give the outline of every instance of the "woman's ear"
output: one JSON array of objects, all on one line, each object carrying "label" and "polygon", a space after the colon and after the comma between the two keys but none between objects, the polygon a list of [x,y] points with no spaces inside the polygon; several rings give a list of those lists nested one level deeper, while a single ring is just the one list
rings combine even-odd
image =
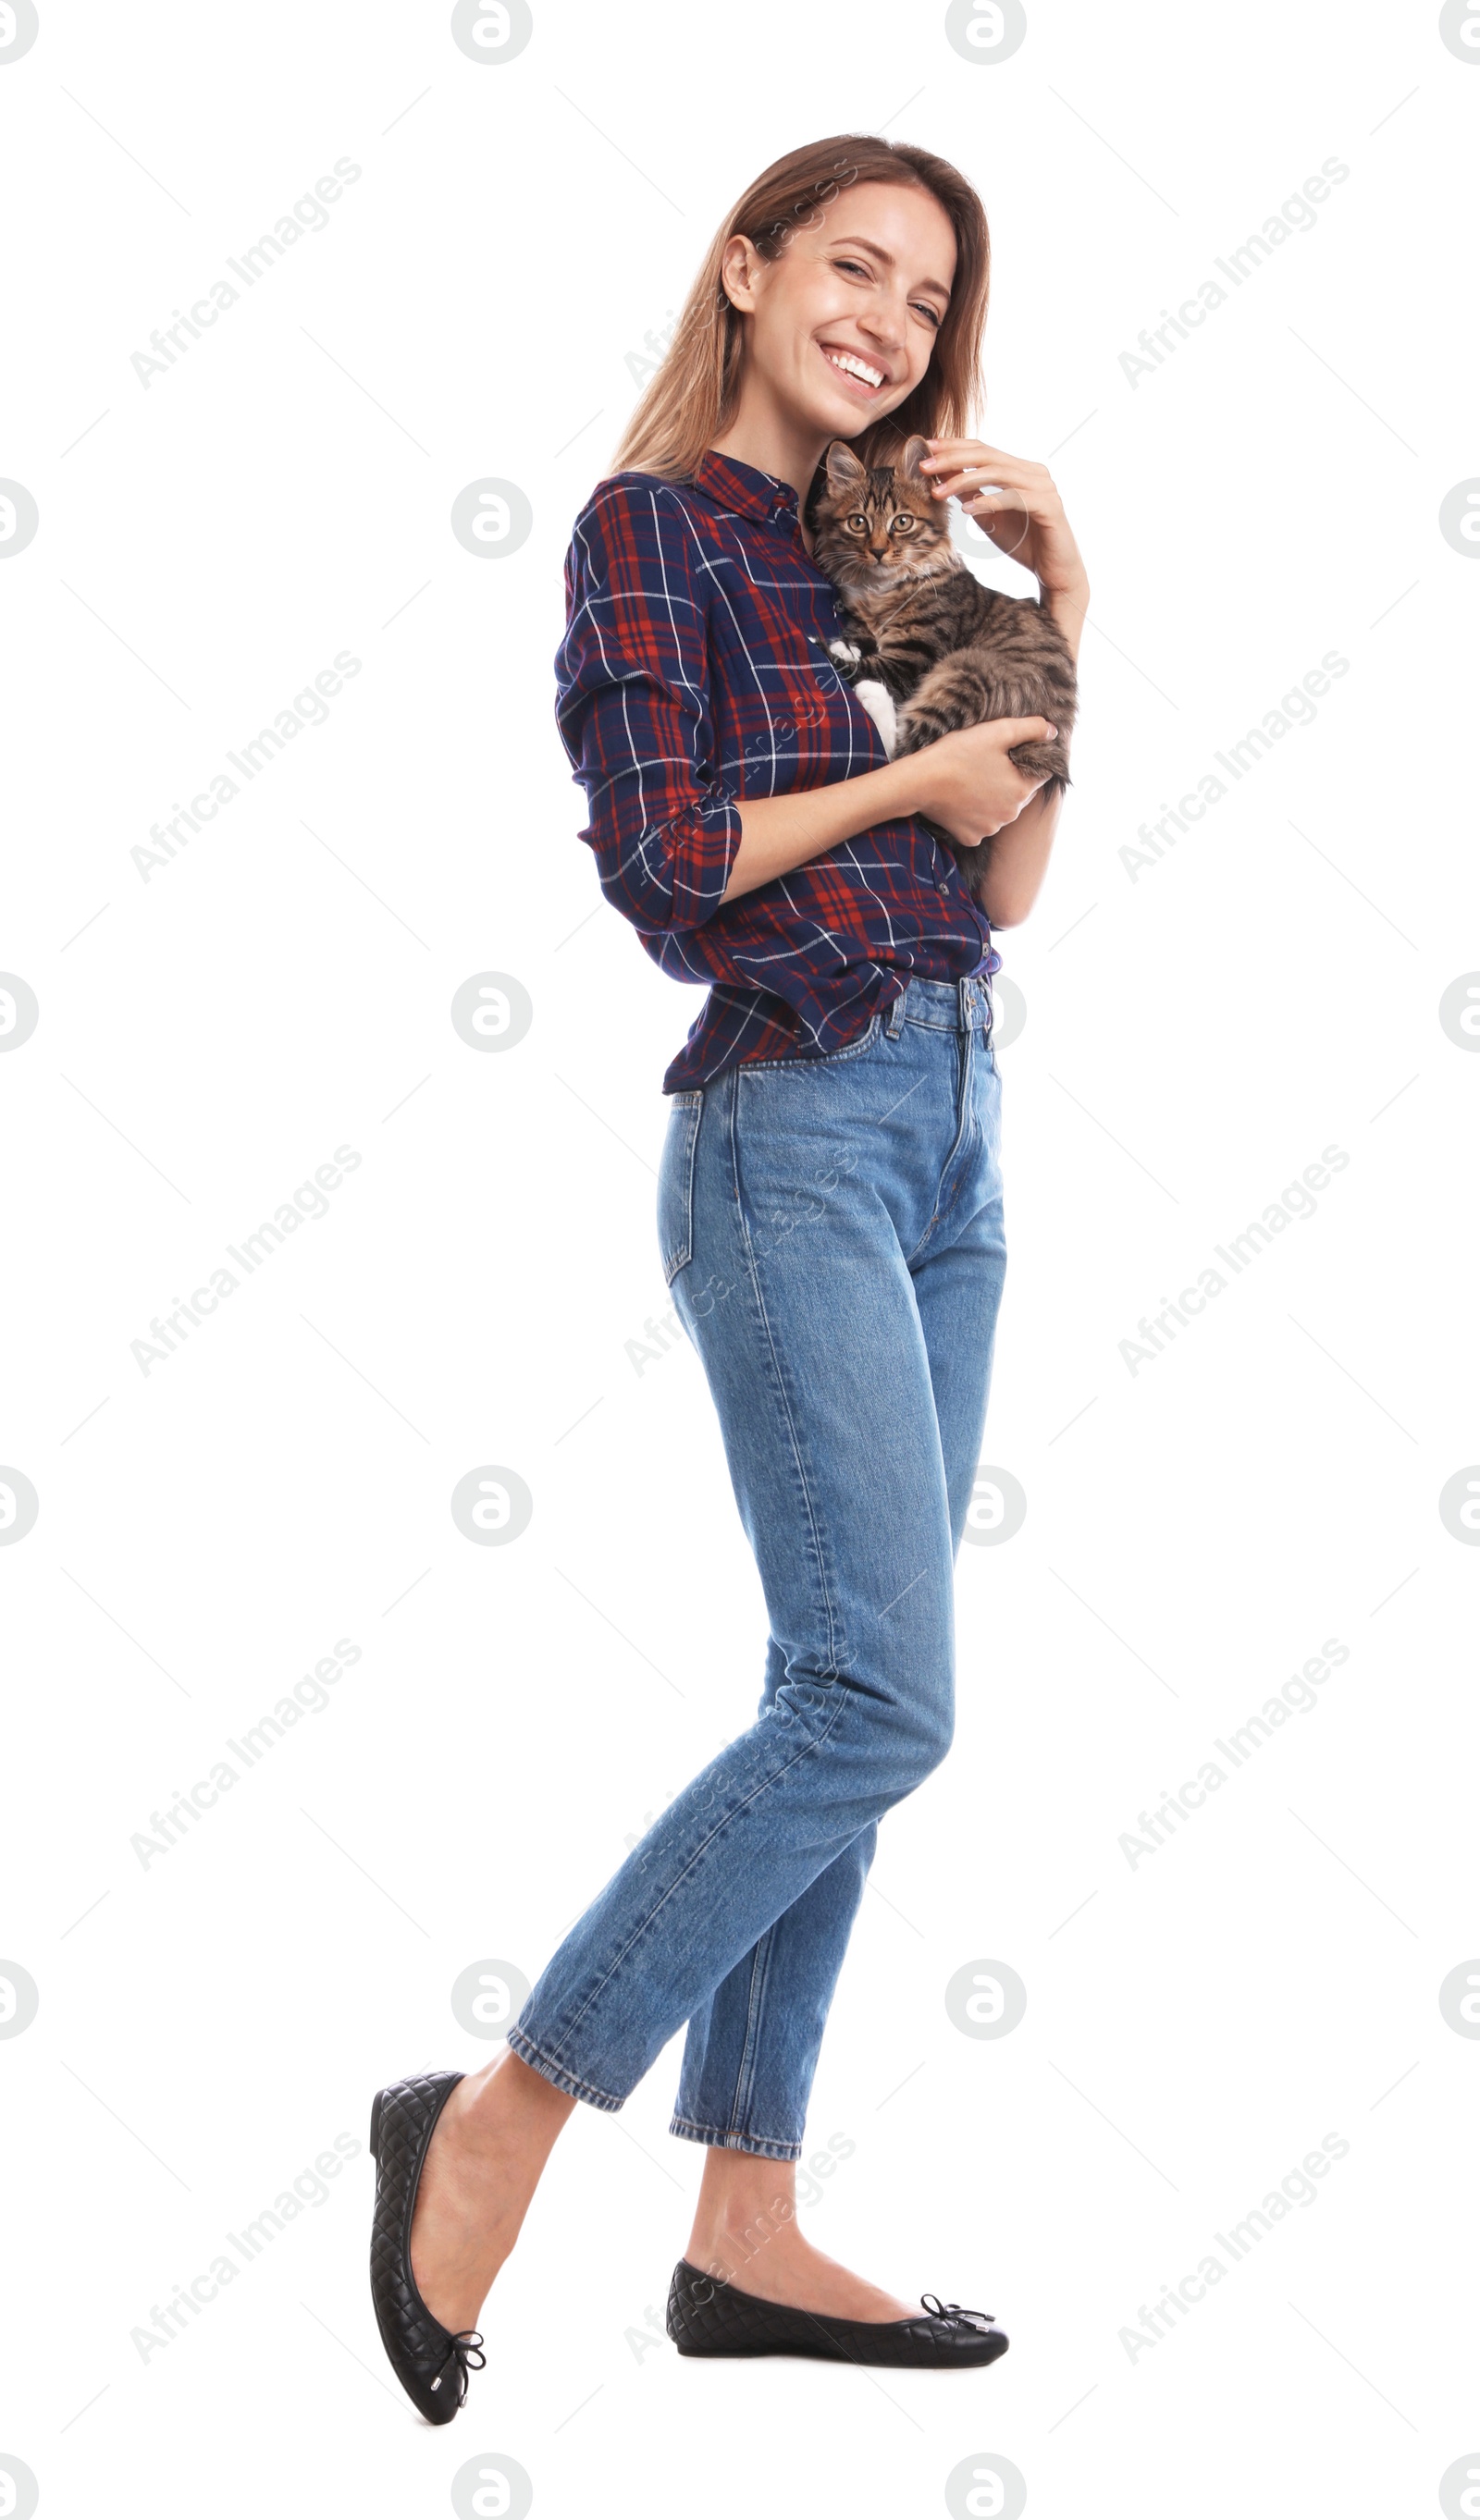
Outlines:
[{"label": "woman's ear", "polygon": [[[845,484],[855,484],[866,479],[866,468],[844,440],[835,439],[830,443],[826,453],[826,470],[829,482],[839,489]],[[919,443],[923,450],[925,441],[921,439]]]},{"label": "woman's ear", "polygon": [[722,293],[737,311],[749,312],[754,310],[754,276],[760,261],[749,239],[740,234],[728,240],[722,253],[720,270]]}]

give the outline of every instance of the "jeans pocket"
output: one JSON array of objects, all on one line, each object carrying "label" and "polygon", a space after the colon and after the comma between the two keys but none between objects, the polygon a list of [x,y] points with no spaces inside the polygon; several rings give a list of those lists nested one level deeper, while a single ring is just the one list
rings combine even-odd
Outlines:
[{"label": "jeans pocket", "polygon": [[772,1060],[741,1062],[738,1073],[744,1079],[768,1075],[779,1075],[791,1079],[813,1072],[833,1068],[865,1057],[879,1041],[883,1020],[882,1012],[875,1012],[861,1034],[834,1051],[805,1056],[794,1055]]},{"label": "jeans pocket", "polygon": [[677,1274],[693,1257],[695,1162],[704,1095],[701,1088],[673,1095],[659,1169],[657,1195],[658,1239],[666,1285],[670,1285]]}]

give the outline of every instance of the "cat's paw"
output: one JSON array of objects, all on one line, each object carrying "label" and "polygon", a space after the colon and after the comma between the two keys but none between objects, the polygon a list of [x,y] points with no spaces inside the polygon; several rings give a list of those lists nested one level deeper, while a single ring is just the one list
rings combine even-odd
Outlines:
[{"label": "cat's paw", "polygon": [[853,684],[854,696],[869,713],[879,733],[889,759],[894,757],[897,735],[897,714],[895,702],[884,685],[876,680],[866,679]]},{"label": "cat's paw", "polygon": [[828,652],[834,665],[845,678],[851,680],[862,661],[864,652],[857,644],[844,640],[834,640],[828,643]]}]

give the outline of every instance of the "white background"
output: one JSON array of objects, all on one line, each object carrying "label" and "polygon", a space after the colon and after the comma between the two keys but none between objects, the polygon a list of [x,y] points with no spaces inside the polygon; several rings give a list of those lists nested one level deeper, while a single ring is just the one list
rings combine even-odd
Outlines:
[{"label": "white background", "polygon": [[[39,2479],[42,2511],[438,2513],[474,2453],[516,2459],[543,2513],[944,2511],[947,2475],[978,2452],[1020,2469],[1032,2513],[1424,2514],[1476,2443],[1476,2043],[1440,2017],[1440,1981],[1476,1952],[1472,1551],[1440,1522],[1439,1490],[1480,1454],[1473,1340],[1475,1058],[1440,1027],[1440,994],[1480,962],[1468,735],[1476,568],[1440,534],[1440,501],[1480,470],[1473,433],[1471,159],[1480,65],[1444,45],[1435,9],[1038,5],[1010,61],[953,50],[939,9],[541,5],[518,59],[469,60],[439,8],[76,4],[0,70],[10,363],[0,468],[38,502],[37,535],[0,569],[8,794],[4,965],[37,994],[36,1031],[4,1060],[10,1342],[0,1453],[38,1492],[36,1527],[0,1556],[9,1630],[3,1955],[40,1988],[34,2024],[1,2047],[7,2159],[3,2452]],[[905,2378],[781,2362],[695,2369],[644,2332],[685,2240],[701,2153],[667,2138],[676,2048],[616,2118],[577,2110],[484,2319],[491,2362],[454,2427],[421,2428],[381,2362],[365,2281],[372,2090],[420,2064],[481,2061],[448,2003],[459,1971],[496,1956],[531,1976],[651,1814],[755,1709],[764,1620],[699,1367],[685,1344],[634,1358],[665,1303],[652,1216],[663,1071],[697,1010],[601,902],[551,710],[564,543],[715,225],[761,165],[806,139],[877,128],[949,156],[982,190],[994,240],[984,434],[1054,467],[1095,584],[1072,798],[1033,919],[999,941],[1027,1020],[1003,1053],[1009,1264],[986,1450],[1028,1496],[1021,1533],[961,1557],[961,1728],[950,1763],[887,1822],[830,2023],[808,2136],[853,2143],[806,2223],[819,2244],[887,2284],[994,2310],[1014,2347],[987,2373]],[[1154,1857],[1129,1865],[1121,1835],[1332,1637],[1350,1659]],[[172,1851],[142,1865],[130,1839],[344,1637],[362,1660]],[[147,881],[130,853],[343,650],[362,661],[329,712]],[[1173,852],[1132,877],[1119,853],[1331,649],[1351,670]],[[1331,1144],[1349,1164],[1206,1313],[1133,1375],[1119,1345]],[[343,157],[362,169],[329,218],[146,387],[129,362]],[[361,1165],[178,1351],[142,1372],[130,1345],[344,1145]],[[1196,333],[1133,386],[1120,358],[1333,156],[1349,178]],[[362,2147],[326,2194],[147,2361],[130,2337],[341,2133]],[[1133,2360],[1120,2335],[1329,2133],[1350,2150],[1195,2309]],[[448,1511],[455,1480],[487,1462],[516,1469],[535,1507],[516,1545],[472,1547]],[[945,2012],[946,1980],[985,1957],[1023,1977],[1026,2019],[1002,2042],[963,2038]],[[479,561],[449,530],[458,491],[490,474],[523,488],[535,522],[521,550]],[[528,1037],[490,1057],[453,1031],[453,990],[491,969],[529,991]]]}]

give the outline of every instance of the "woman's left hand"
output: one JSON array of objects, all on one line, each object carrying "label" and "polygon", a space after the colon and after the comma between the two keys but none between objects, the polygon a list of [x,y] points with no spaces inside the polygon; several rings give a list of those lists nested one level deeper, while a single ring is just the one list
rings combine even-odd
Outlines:
[{"label": "woman's left hand", "polygon": [[931,480],[932,494],[942,500],[954,494],[998,549],[1036,574],[1045,595],[1083,596],[1088,590],[1087,571],[1053,478],[1045,466],[1009,455],[975,439],[931,439],[920,469]]}]

